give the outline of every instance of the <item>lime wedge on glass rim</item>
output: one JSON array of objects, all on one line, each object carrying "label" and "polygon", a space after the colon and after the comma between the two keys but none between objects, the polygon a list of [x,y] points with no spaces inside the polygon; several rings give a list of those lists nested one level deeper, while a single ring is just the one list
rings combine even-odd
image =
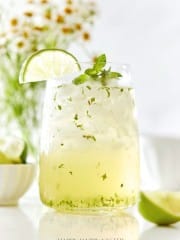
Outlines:
[{"label": "lime wedge on glass rim", "polygon": [[138,208],[139,208],[139,211],[144,218],[149,221],[159,225],[169,225],[177,222],[180,221],[180,192],[176,192],[156,191],[149,191],[145,192],[141,192],[140,195],[140,200]]},{"label": "lime wedge on glass rim", "polygon": [[65,75],[75,73],[73,72],[77,72],[80,70],[80,66],[76,58],[70,53],[64,50],[58,49],[44,49],[36,52],[29,56],[24,62],[21,68],[19,78],[19,82],[22,83],[26,83],[43,81],[47,81],[53,79],[58,79]]}]

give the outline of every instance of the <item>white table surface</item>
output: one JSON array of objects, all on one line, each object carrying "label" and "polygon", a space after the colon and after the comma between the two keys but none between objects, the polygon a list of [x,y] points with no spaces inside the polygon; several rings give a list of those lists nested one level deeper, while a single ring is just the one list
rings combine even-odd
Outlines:
[{"label": "white table surface", "polygon": [[55,213],[54,211],[43,206],[37,198],[25,198],[15,207],[0,207],[0,240],[77,240],[75,239],[82,240],[135,240],[180,240],[180,224],[173,225],[170,227],[159,227],[145,221],[141,218],[136,209],[132,209],[131,212],[123,215],[114,217],[106,215],[100,216],[75,215]]}]

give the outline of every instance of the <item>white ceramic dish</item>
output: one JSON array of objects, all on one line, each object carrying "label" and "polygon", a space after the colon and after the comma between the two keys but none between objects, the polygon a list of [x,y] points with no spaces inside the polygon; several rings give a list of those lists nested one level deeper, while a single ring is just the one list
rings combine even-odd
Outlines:
[{"label": "white ceramic dish", "polygon": [[18,201],[25,193],[29,188],[34,178],[35,174],[35,165],[33,164],[3,164],[1,165],[0,166],[0,205],[2,206],[11,205],[15,205],[19,202]]}]

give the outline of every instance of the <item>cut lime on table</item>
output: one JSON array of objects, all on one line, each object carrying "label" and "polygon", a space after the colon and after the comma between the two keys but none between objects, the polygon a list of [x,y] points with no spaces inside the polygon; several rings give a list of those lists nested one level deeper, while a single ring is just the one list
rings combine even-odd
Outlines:
[{"label": "cut lime on table", "polygon": [[143,217],[147,220],[157,224],[160,225],[167,225],[175,223],[179,221],[180,221],[180,192],[166,192],[154,191],[152,192],[141,192],[140,197],[139,207],[139,211]]},{"label": "cut lime on table", "polygon": [[22,139],[10,136],[7,137],[1,138],[0,139],[0,164],[16,164],[25,163],[26,161],[27,150],[27,146],[25,142]]},{"label": "cut lime on table", "polygon": [[36,52],[31,55],[26,59],[21,68],[19,79],[20,84],[21,83],[25,83],[34,82],[45,81],[53,79],[58,79],[65,75],[75,73],[73,72],[78,72],[80,69],[80,65],[79,65],[77,60],[73,55],[66,51],[59,49],[44,49]]}]

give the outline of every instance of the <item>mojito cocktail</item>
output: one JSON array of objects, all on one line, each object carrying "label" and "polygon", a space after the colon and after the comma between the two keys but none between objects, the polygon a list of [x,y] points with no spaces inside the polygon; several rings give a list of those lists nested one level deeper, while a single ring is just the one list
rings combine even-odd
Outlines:
[{"label": "mojito cocktail", "polygon": [[75,85],[70,81],[66,84],[59,80],[49,81],[47,87],[45,100],[44,121],[42,131],[42,144],[40,160],[40,193],[42,201],[47,205],[59,210],[82,209],[91,209],[95,210],[101,208],[122,208],[130,206],[136,203],[139,189],[139,155],[137,127],[134,112],[134,107],[133,88],[120,86],[120,80],[114,79],[105,86],[98,82],[89,82],[79,85]]}]

